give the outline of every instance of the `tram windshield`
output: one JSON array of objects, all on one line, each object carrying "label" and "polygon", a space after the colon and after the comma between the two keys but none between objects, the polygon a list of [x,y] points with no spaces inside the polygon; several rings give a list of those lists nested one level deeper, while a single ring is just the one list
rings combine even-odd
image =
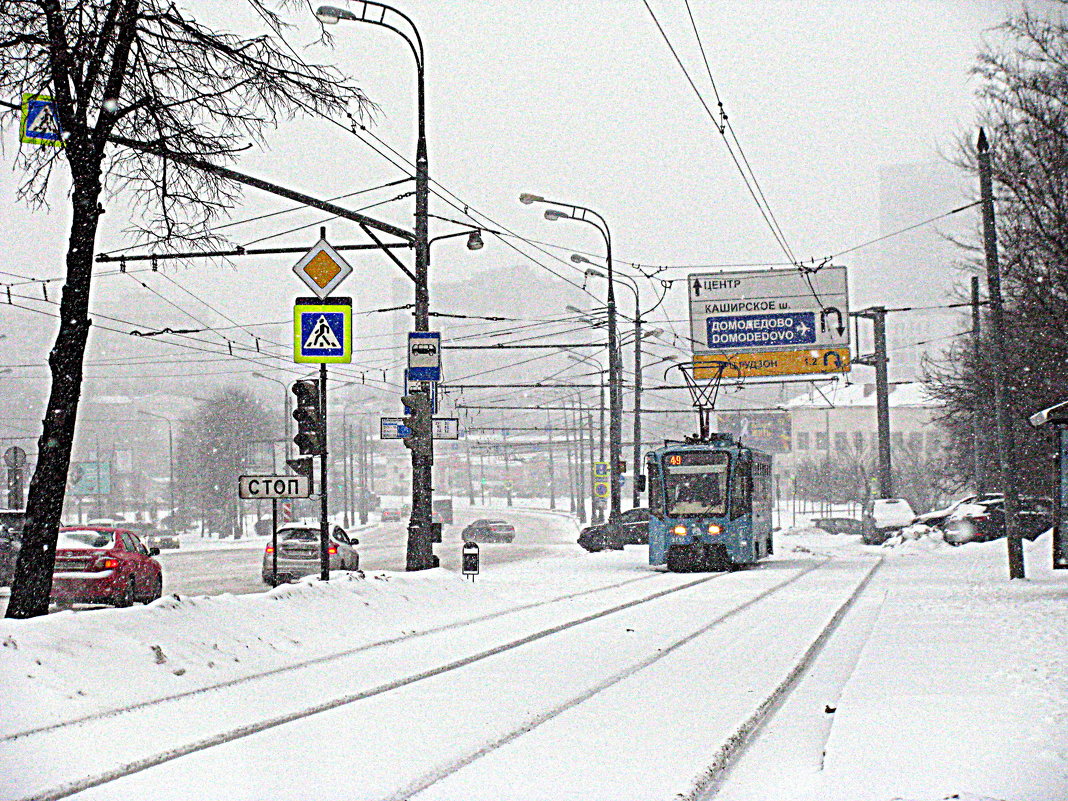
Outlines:
[{"label": "tram windshield", "polygon": [[728,493],[727,485],[729,454],[721,451],[691,451],[665,454],[663,461],[667,516],[720,516],[726,514]]}]

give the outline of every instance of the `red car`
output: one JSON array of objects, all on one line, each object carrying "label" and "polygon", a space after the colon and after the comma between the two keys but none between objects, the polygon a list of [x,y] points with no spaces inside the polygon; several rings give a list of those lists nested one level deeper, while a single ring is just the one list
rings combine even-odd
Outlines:
[{"label": "red car", "polygon": [[98,526],[71,526],[60,529],[57,545],[51,599],[61,604],[84,603],[100,603],[123,607],[130,606],[134,601],[151,602],[162,595],[162,567],[153,557],[160,552],[157,548],[147,549],[133,532],[124,529]]}]

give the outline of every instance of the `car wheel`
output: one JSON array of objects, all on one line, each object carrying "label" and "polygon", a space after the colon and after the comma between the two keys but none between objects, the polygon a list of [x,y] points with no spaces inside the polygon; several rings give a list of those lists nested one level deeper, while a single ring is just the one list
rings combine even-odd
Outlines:
[{"label": "car wheel", "polygon": [[158,577],[155,581],[152,593],[148,597],[145,601],[145,603],[150,603],[162,597],[162,577]]},{"label": "car wheel", "polygon": [[114,606],[121,608],[130,607],[134,602],[136,595],[136,588],[134,578],[131,576],[124,586],[115,597],[113,602]]}]

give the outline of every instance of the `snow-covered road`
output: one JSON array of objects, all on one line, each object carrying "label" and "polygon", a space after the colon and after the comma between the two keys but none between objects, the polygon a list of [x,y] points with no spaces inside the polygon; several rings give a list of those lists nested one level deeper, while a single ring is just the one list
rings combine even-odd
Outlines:
[{"label": "snow-covered road", "polygon": [[[498,565],[471,584],[448,570],[336,577],[328,586],[312,580],[258,594],[162,600],[146,607],[0,622],[0,798],[305,799],[707,799],[733,801],[941,799],[950,796],[1047,801],[1068,785],[1068,694],[1062,648],[1064,577],[1031,566],[1032,580],[1009,584],[1000,573],[1003,545],[869,548],[849,537],[781,536],[776,556],[754,569],[725,574],[667,574],[646,565],[644,548],[577,556],[567,553]],[[1030,553],[1048,547],[1048,537],[1027,545]]]},{"label": "snow-covered road", "polygon": [[[560,781],[584,778],[583,797],[638,797],[686,790],[708,763],[708,746],[728,743],[739,727],[781,683],[873,565],[868,558],[830,564],[815,559],[783,561],[735,574],[681,576],[646,572],[599,588],[426,634],[367,646],[340,657],[139,708],[0,742],[0,762],[40,766],[4,791],[16,797],[61,797],[78,788],[99,785],[78,797],[204,798],[205,788],[194,777],[215,776],[212,789],[227,798],[307,798],[307,775],[292,765],[315,765],[319,798],[406,798],[421,790],[430,798],[472,798],[477,787],[491,788],[484,797],[496,798],[503,779],[515,798],[548,798]],[[634,761],[636,743],[658,741],[689,714],[688,733],[653,772],[647,760]],[[577,725],[584,739],[568,733],[564,750],[550,745]],[[550,756],[550,761],[530,773],[530,761]],[[620,795],[621,785],[634,787],[633,795]],[[644,782],[629,781],[640,768]],[[344,757],[320,759],[324,751]]]}]

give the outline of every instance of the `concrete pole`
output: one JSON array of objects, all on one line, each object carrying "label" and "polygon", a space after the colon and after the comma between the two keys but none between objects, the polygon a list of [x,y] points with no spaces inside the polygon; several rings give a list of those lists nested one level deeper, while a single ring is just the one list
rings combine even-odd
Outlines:
[{"label": "concrete pole", "polygon": [[1004,512],[1010,579],[1025,578],[1025,572],[1022,546],[1015,520],[1019,504],[1017,489],[1013,479],[1014,459],[1014,438],[1005,381],[1007,366],[1007,352],[1005,344],[1005,332],[992,184],[992,172],[989,145],[984,130],[980,129],[977,148],[990,315],[993,364],[990,372],[994,385],[994,400],[1001,490],[1004,496]]}]

